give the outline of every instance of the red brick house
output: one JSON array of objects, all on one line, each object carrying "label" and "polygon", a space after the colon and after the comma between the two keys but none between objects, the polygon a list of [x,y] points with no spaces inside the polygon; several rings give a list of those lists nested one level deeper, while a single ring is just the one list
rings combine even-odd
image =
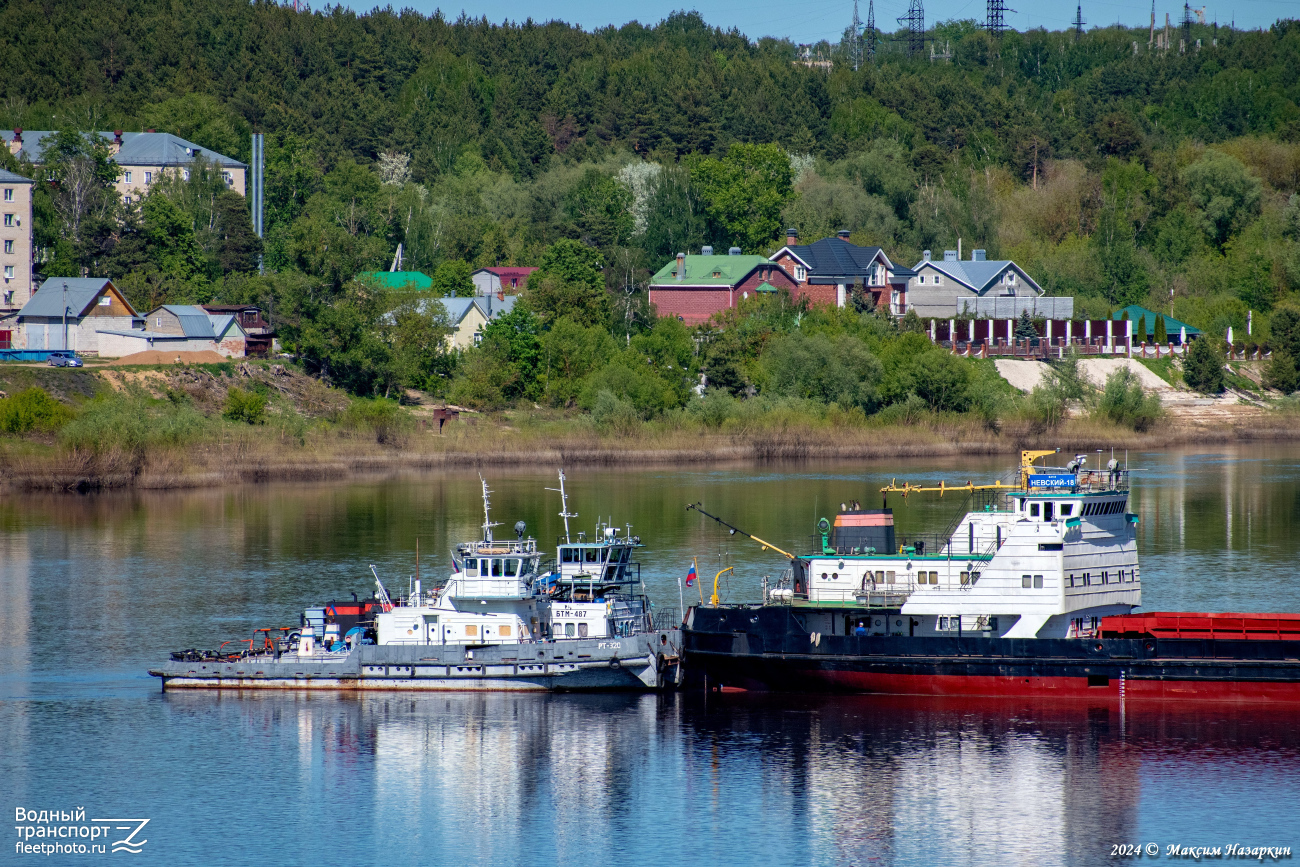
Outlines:
[{"label": "red brick house", "polygon": [[859,284],[871,294],[873,302],[879,303],[882,296],[889,304],[891,291],[906,291],[908,280],[916,274],[912,270],[892,263],[882,249],[876,246],[859,246],[848,242],[848,230],[841,230],[835,238],[825,238],[808,245],[800,245],[797,230],[790,229],[784,246],[769,258],[796,280],[795,297],[807,297],[813,305],[823,304],[843,307],[849,300],[855,285]]},{"label": "red brick house", "polygon": [[649,283],[649,299],[661,316],[674,315],[688,325],[696,325],[707,321],[715,312],[736,307],[739,301],[759,293],[796,289],[796,282],[784,268],[761,256],[741,255],[736,247],[727,255],[713,255],[711,247],[705,247],[700,255],[679,255],[655,274]]}]

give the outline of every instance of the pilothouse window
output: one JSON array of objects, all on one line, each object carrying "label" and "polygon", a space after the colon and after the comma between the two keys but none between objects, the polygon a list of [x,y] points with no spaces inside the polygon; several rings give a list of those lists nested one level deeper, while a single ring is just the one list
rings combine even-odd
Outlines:
[{"label": "pilothouse window", "polygon": [[508,577],[516,577],[519,573],[519,560],[513,559],[509,559],[505,561],[505,575]]},{"label": "pilothouse window", "polygon": [[585,562],[590,563],[594,563],[598,562],[599,550],[594,548],[585,549]]}]

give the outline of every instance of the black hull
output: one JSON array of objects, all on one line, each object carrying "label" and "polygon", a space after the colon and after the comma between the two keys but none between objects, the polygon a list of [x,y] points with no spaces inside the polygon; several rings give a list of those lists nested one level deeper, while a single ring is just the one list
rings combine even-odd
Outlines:
[{"label": "black hull", "polygon": [[1129,638],[1115,639],[1011,639],[976,636],[814,636],[802,627],[791,608],[771,606],[762,608],[695,609],[684,633],[684,658],[690,684],[711,689],[734,689],[810,693],[874,693],[891,694],[1056,696],[1177,699],[1300,701],[1300,641]]}]

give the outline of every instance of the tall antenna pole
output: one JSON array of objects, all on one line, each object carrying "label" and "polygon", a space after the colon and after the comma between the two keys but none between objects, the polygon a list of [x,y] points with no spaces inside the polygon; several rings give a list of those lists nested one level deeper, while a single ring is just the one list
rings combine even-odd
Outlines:
[{"label": "tall antenna pole", "polygon": [[547,489],[561,494],[562,506],[562,511],[558,514],[564,520],[565,532],[565,540],[566,544],[570,542],[569,518],[574,518],[578,517],[577,513],[567,513],[567,497],[564,485],[566,478],[563,469],[560,469],[558,474],[560,487],[557,489]]},{"label": "tall antenna pole", "polygon": [[876,55],[877,45],[877,33],[874,20],[874,0],[869,0],[868,17],[866,28],[866,44],[865,48],[867,60],[874,63]]},{"label": "tall antenna pole", "polygon": [[854,0],[853,15],[851,23],[850,54],[853,68],[856,72],[860,67],[862,59],[862,42],[861,38],[862,28],[861,20],[859,15],[858,0]]},{"label": "tall antenna pole", "polygon": [[490,521],[490,491],[484,478],[480,475],[485,519],[483,525],[484,538],[483,541],[489,543],[493,542],[491,529],[499,524]]},{"label": "tall antenna pole", "polygon": [[1150,19],[1150,30],[1148,46],[1151,47],[1154,43],[1156,17],[1155,6],[1155,0],[1152,0],[1152,3]]},{"label": "tall antenna pole", "polygon": [[[252,212],[253,226],[255,233],[260,240],[263,236],[264,188],[264,135],[260,133],[252,133],[252,140]],[[263,258],[259,252],[259,274],[263,273]]]},{"label": "tall antenna pole", "polygon": [[1005,0],[987,0],[986,19],[986,30],[996,38],[1000,38],[1005,30],[1005,13],[1007,9]]},{"label": "tall antenna pole", "polygon": [[1077,7],[1076,18],[1074,22],[1075,32],[1075,41],[1077,42],[1082,38],[1083,32],[1083,27],[1086,22],[1082,17],[1081,7],[1081,3]]},{"label": "tall antenna pole", "polygon": [[1190,46],[1191,40],[1192,18],[1191,8],[1189,3],[1185,1],[1182,23],[1181,22],[1183,47]]},{"label": "tall antenna pole", "polygon": [[924,13],[922,0],[910,0],[910,4],[906,14],[896,19],[900,26],[906,27],[908,31],[908,56],[916,56],[921,54],[924,49],[925,28]]}]

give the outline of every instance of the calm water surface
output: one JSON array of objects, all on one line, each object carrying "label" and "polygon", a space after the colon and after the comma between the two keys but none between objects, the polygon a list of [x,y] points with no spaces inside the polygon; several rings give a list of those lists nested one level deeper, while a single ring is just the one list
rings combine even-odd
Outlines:
[{"label": "calm water surface", "polygon": [[[374,562],[390,588],[406,588],[419,538],[423,576],[444,576],[452,543],[475,537],[482,519],[477,475],[455,473],[382,482],[76,497],[16,496],[0,500],[0,810],[86,807],[87,815],[150,818],[140,855],[17,855],[13,830],[0,850],[4,863],[297,864],[1090,864],[1107,862],[1116,843],[1167,845],[1300,846],[1300,709],[889,698],[767,698],[752,696],[267,695],[163,694],[143,671],[173,648],[212,646],[261,626],[293,622],[304,606],[371,590],[367,566]],[[572,470],[568,481],[576,531],[608,517],[642,535],[644,581],[661,607],[679,606],[679,580],[695,556],[703,578],[734,564],[720,595],[735,601],[757,599],[763,575],[779,575],[782,562],[683,509],[691,501],[783,547],[804,551],[816,520],[852,498],[871,508],[887,480],[992,480],[1008,469],[1006,460],[642,471]],[[1300,448],[1279,446],[1204,453],[1131,454],[1146,609],[1299,611]],[[548,547],[562,528],[552,468],[492,474],[493,517],[505,532],[521,518]],[[949,524],[961,499],[891,499],[900,527],[937,532]]]}]

